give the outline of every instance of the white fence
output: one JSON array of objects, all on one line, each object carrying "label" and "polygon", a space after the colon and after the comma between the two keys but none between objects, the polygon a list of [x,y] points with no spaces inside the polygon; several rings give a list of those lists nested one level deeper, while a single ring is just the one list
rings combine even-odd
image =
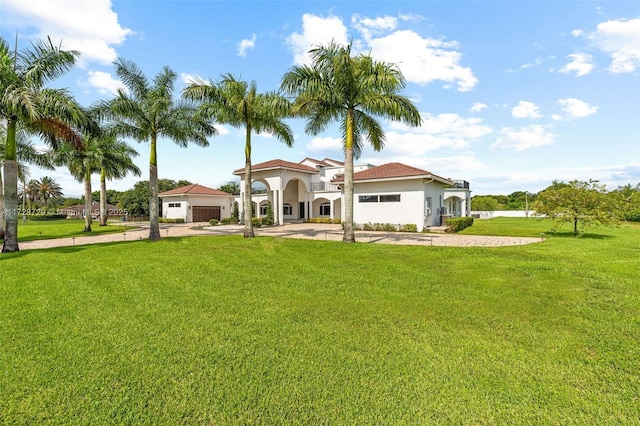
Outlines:
[{"label": "white fence", "polygon": [[527,211],[521,210],[511,210],[509,211],[471,211],[471,216],[482,219],[488,219],[496,217],[535,217],[535,211],[531,210]]}]

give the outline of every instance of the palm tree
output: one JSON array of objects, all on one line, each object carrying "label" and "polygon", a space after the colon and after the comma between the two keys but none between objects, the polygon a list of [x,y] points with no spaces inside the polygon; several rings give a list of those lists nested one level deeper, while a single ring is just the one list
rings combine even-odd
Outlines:
[{"label": "palm tree", "polygon": [[[49,152],[42,152],[36,148],[34,144],[27,138],[25,132],[17,130],[16,135],[16,145],[17,169],[18,179],[23,182],[23,186],[30,173],[26,163],[32,164],[44,168],[52,170],[54,169]],[[2,175],[0,170],[0,213],[0,238],[4,238],[4,203]],[[6,144],[6,129],[4,124],[0,124],[0,166],[4,163]]]},{"label": "palm tree", "polygon": [[208,146],[207,137],[218,133],[212,124],[196,115],[196,107],[194,103],[183,99],[174,100],[173,87],[177,76],[169,67],[165,67],[151,82],[133,62],[120,59],[115,62],[116,72],[125,86],[127,91],[119,89],[115,98],[110,101],[101,103],[99,110],[104,116],[113,120],[112,133],[125,137],[130,137],[139,142],[150,142],[150,176],[149,180],[150,196],[149,204],[150,226],[149,240],[160,240],[158,220],[158,177],[157,146],[158,138],[163,136],[171,139],[181,147],[187,147],[188,143],[192,142],[200,146]]},{"label": "palm tree", "polygon": [[216,122],[245,129],[245,166],[244,189],[244,237],[253,237],[251,190],[251,136],[253,132],[258,134],[266,132],[271,134],[291,148],[294,140],[293,134],[289,126],[282,119],[289,116],[291,111],[291,104],[285,97],[276,92],[258,93],[255,81],[250,83],[237,79],[230,74],[225,74],[219,83],[199,81],[190,83],[183,91],[183,96],[189,99],[201,101],[200,111],[204,117],[212,117]]},{"label": "palm tree", "polygon": [[141,176],[141,170],[132,162],[132,157],[136,157],[140,154],[124,141],[117,140],[115,136],[107,136],[97,140],[97,148],[101,153],[98,164],[100,169],[100,207],[99,226],[107,226],[106,198],[106,180],[119,179],[123,179],[130,171],[136,176]]},{"label": "palm tree", "polygon": [[362,151],[364,140],[368,141],[377,152],[384,147],[385,135],[377,117],[399,121],[411,126],[421,125],[421,118],[417,109],[409,99],[398,94],[405,86],[405,80],[401,72],[394,65],[375,61],[368,55],[351,56],[351,44],[343,46],[333,42],[325,46],[320,46],[310,51],[312,61],[311,65],[295,66],[283,76],[281,87],[285,92],[296,96],[294,111],[298,115],[307,117],[305,132],[316,135],[326,130],[330,123],[339,121],[344,143],[345,161],[344,187],[345,201],[345,214],[343,242],[355,242],[353,218],[353,159],[359,157]]},{"label": "palm tree", "polygon": [[36,134],[56,149],[62,141],[80,146],[82,141],[70,124],[84,125],[83,112],[69,93],[63,89],[49,89],[44,87],[46,83],[69,71],[73,66],[79,53],[75,51],[66,51],[53,45],[50,39],[34,43],[31,50],[17,51],[10,51],[8,43],[0,37],[0,118],[6,122],[6,140],[3,166],[5,215],[5,236],[2,252],[18,252],[17,224],[18,198],[17,194],[18,180],[16,132],[19,123],[25,131]]},{"label": "palm tree", "polygon": [[41,179],[37,181],[38,195],[38,199],[44,203],[45,208],[48,207],[49,199],[54,198],[63,197],[62,187],[56,182],[54,178],[47,176],[41,177]]}]

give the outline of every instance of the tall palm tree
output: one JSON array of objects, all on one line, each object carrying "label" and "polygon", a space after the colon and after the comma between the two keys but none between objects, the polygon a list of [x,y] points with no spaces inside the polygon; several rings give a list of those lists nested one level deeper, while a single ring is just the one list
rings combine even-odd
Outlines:
[{"label": "tall palm tree", "polygon": [[82,110],[66,90],[45,88],[45,84],[70,70],[74,65],[79,53],[75,51],[66,51],[53,45],[50,39],[34,43],[31,50],[11,51],[7,42],[0,37],[0,118],[6,121],[6,141],[3,168],[4,175],[5,235],[2,252],[13,252],[19,250],[17,235],[18,231],[17,224],[18,198],[17,194],[18,180],[16,133],[19,123],[27,131],[38,135],[55,149],[62,141],[81,145],[82,139],[73,129],[71,124],[82,125],[86,124]]},{"label": "tall palm tree", "polygon": [[[18,179],[23,182],[23,187],[29,175],[29,167],[25,164],[30,164],[38,166],[42,168],[53,170],[54,169],[49,152],[42,152],[36,148],[34,144],[28,139],[24,131],[17,130],[16,135],[16,147],[17,169]],[[0,238],[4,238],[4,204],[3,187],[2,172],[0,171]],[[0,166],[4,163],[6,146],[6,129],[3,123],[0,126]]]},{"label": "tall palm tree", "polygon": [[237,79],[230,74],[225,74],[219,83],[199,81],[188,84],[183,91],[183,96],[189,99],[197,100],[201,102],[199,109],[203,116],[212,118],[219,123],[245,129],[245,166],[244,189],[244,237],[253,237],[251,190],[251,133],[270,133],[291,148],[294,140],[292,130],[282,119],[291,115],[291,104],[285,97],[276,92],[258,93],[255,81],[250,83]]},{"label": "tall palm tree", "polygon": [[136,157],[139,155],[137,151],[123,141],[118,140],[114,135],[101,138],[97,140],[97,148],[101,153],[98,164],[100,171],[100,205],[99,226],[106,226],[108,215],[106,209],[106,180],[118,179],[122,179],[130,172],[137,176],[141,176],[141,170],[132,162],[132,157]]},{"label": "tall palm tree", "polygon": [[182,147],[187,147],[188,143],[192,142],[200,146],[208,146],[207,137],[218,133],[212,124],[196,115],[196,106],[193,102],[182,99],[175,99],[173,93],[176,75],[169,67],[165,67],[151,82],[133,62],[120,59],[115,62],[116,72],[127,90],[120,89],[114,99],[100,104],[99,109],[102,114],[113,121],[112,133],[125,137],[130,137],[139,142],[150,142],[150,176],[149,180],[150,196],[149,204],[150,226],[149,240],[160,240],[158,220],[159,205],[158,194],[158,177],[157,144],[159,137],[167,137]]},{"label": "tall palm tree", "polygon": [[343,46],[333,42],[310,50],[312,65],[295,66],[283,76],[281,87],[285,92],[296,96],[294,110],[298,115],[307,117],[305,132],[316,135],[326,130],[330,123],[335,121],[339,122],[344,144],[345,160],[344,188],[345,200],[345,213],[343,242],[355,242],[353,218],[353,159],[359,157],[362,151],[364,141],[368,141],[377,152],[383,148],[386,137],[377,117],[402,122],[411,126],[421,125],[421,118],[417,109],[409,99],[398,94],[405,86],[405,80],[400,70],[391,64],[375,61],[368,55],[351,56],[351,44]]}]

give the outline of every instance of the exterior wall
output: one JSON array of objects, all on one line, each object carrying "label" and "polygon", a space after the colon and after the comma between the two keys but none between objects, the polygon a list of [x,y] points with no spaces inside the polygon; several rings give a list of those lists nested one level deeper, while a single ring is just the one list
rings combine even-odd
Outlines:
[{"label": "exterior wall", "polygon": [[[163,217],[169,219],[183,219],[185,222],[189,222],[188,217],[188,202],[186,196],[171,196],[169,197],[162,197],[162,209]],[[174,204],[176,203],[180,203],[180,207],[169,207],[169,204]]]},{"label": "exterior wall", "polygon": [[[411,180],[404,180],[380,182],[358,183],[354,184],[354,222],[358,224],[370,223],[415,224],[421,232],[424,226],[424,212],[425,190],[421,178]],[[360,202],[359,197],[363,195],[394,195],[400,194],[400,202]]]},{"label": "exterior wall", "polygon": [[[192,209],[193,206],[220,206],[221,219],[230,217],[234,200],[233,196],[225,197],[227,196],[197,195],[185,195],[181,196],[174,196],[162,197],[162,210],[164,218],[173,219],[181,218],[188,222],[193,222]],[[169,204],[180,203],[180,207],[169,207]]]}]

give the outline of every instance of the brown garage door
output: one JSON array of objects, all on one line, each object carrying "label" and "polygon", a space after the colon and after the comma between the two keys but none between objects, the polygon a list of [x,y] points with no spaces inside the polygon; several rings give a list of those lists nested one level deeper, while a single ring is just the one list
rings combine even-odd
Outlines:
[{"label": "brown garage door", "polygon": [[211,219],[215,219],[220,220],[220,206],[193,206],[192,209],[193,222],[207,222]]}]

